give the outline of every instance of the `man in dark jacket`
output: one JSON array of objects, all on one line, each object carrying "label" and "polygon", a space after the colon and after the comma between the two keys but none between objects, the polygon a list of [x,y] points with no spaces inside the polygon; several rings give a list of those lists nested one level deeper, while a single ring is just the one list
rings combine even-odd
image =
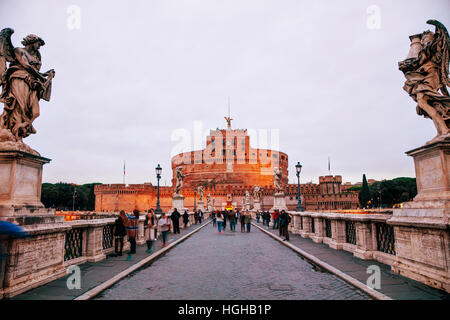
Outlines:
[{"label": "man in dark jacket", "polygon": [[173,224],[173,233],[175,234],[180,233],[179,220],[180,216],[181,216],[179,212],[178,212],[176,208],[175,208],[173,212],[171,213],[171,217]]},{"label": "man in dark jacket", "polygon": [[279,235],[284,237],[285,238],[284,241],[289,241],[289,234],[288,227],[291,220],[291,219],[288,213],[284,210],[283,209],[279,215]]},{"label": "man in dark jacket", "polygon": [[120,212],[120,216],[116,219],[115,224],[115,229],[114,233],[115,241],[115,254],[121,256],[122,256],[122,254],[124,243],[124,237],[126,234],[126,229],[125,227],[123,218],[122,217],[126,214],[123,210]]},{"label": "man in dark jacket", "polygon": [[183,217],[184,229],[185,227],[186,229],[189,222],[189,215],[187,211],[186,209],[183,215]]}]

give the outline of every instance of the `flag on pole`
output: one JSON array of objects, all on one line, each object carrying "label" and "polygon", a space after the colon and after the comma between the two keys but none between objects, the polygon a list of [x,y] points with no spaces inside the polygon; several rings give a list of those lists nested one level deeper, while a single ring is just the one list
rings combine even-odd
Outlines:
[{"label": "flag on pole", "polygon": [[125,178],[126,170],[125,167],[126,169],[125,164],[125,160],[124,160],[123,175],[123,184],[125,184]]},{"label": "flag on pole", "polygon": [[330,157],[328,157],[328,167],[329,175],[331,175],[330,170]]}]

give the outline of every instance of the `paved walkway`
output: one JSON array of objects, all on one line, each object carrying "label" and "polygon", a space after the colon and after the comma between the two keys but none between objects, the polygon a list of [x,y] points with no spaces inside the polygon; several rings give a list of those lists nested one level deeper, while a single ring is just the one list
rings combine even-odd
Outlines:
[{"label": "paved walkway", "polygon": [[[381,273],[381,290],[376,290],[395,300],[450,300],[450,295],[444,292],[430,287],[418,282],[390,272],[390,266],[371,260],[364,260],[354,257],[352,253],[342,250],[335,250],[322,243],[315,243],[310,239],[306,238],[290,233],[290,244],[291,244],[316,257],[365,284],[370,275],[366,272],[369,265],[376,265],[380,267]],[[271,226],[268,230],[259,222],[258,226],[278,236],[279,230],[273,230]]]},{"label": "paved walkway", "polygon": [[[123,256],[114,257],[110,255],[104,260],[94,263],[89,262],[79,265],[81,272],[81,289],[77,289],[69,290],[66,285],[68,276],[63,277],[14,297],[10,300],[71,300],[110,279],[121,272],[140,261],[149,256],[150,254],[146,252],[147,247],[145,243],[144,245],[137,245],[136,254],[132,255],[132,260],[126,261],[127,255],[124,250]],[[168,245],[208,222],[208,219],[200,224],[191,226],[186,229],[180,229],[180,234],[169,233],[168,237]],[[154,241],[151,255],[162,249],[162,235],[158,240]]]},{"label": "paved walkway", "polygon": [[239,299],[246,300],[262,299],[269,300],[365,300],[372,298],[331,273],[318,271],[292,250],[275,241],[254,226],[250,233],[241,233],[238,226],[237,232],[231,232],[228,224],[226,231],[221,234],[210,224],[175,247],[153,263],[121,281],[100,294],[94,299],[107,300],[123,299],[128,300],[217,300],[227,301]]}]

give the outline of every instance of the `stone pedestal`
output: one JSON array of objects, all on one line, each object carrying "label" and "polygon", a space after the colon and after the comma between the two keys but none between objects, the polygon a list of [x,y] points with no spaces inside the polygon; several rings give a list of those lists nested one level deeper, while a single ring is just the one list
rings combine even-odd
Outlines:
[{"label": "stone pedestal", "polygon": [[278,209],[279,211],[284,210],[288,211],[288,209],[286,205],[285,195],[284,192],[279,192],[274,194],[274,206],[269,210],[273,212],[274,210]]},{"label": "stone pedestal", "polygon": [[197,205],[197,209],[202,211],[203,213],[204,209],[204,202],[202,201],[198,201]]},{"label": "stone pedestal", "polygon": [[386,222],[394,226],[395,239],[396,261],[392,267],[392,271],[425,283],[433,287],[450,292],[450,264],[449,229],[450,207],[450,139],[429,144],[406,153],[414,158],[418,194],[413,201],[404,204],[402,209],[394,209],[392,218]]},{"label": "stone pedestal", "polygon": [[261,209],[260,201],[259,200],[255,200],[254,202],[254,206],[253,209],[256,210],[261,210]]},{"label": "stone pedestal", "polygon": [[243,209],[246,210],[250,210],[251,209],[251,205],[248,201],[248,203],[244,203],[243,205]]},{"label": "stone pedestal", "polygon": [[173,212],[175,208],[177,209],[180,214],[183,214],[185,210],[189,210],[184,206],[184,196],[180,194],[174,194],[172,198],[172,208],[169,212]]},{"label": "stone pedestal", "polygon": [[53,210],[45,209],[40,200],[41,196],[42,172],[42,166],[52,160],[43,157],[20,151],[10,151],[0,150],[0,217],[8,217],[30,215],[41,215],[39,216],[53,215]]}]

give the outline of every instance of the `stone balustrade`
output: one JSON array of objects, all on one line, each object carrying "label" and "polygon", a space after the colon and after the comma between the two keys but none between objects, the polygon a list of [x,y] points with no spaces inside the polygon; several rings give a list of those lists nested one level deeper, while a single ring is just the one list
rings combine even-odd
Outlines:
[{"label": "stone balustrade", "polygon": [[[0,281],[0,299],[11,297],[59,278],[67,275],[67,268],[72,265],[78,265],[88,262],[97,262],[105,259],[107,255],[114,251],[114,225],[116,218],[64,221],[60,219],[50,219],[50,223],[33,224],[22,226],[31,236],[26,238],[15,238],[0,242],[4,254],[3,261],[4,272]],[[145,244],[144,231],[145,214],[141,213],[138,227],[137,244]],[[192,211],[189,215],[189,226],[196,223]],[[126,236],[124,242],[124,250],[129,250],[129,243]],[[180,221],[180,228],[185,227],[181,216]],[[210,214],[204,213],[203,219],[207,219]]]},{"label": "stone balustrade", "polygon": [[363,259],[372,259],[392,266],[395,262],[395,237],[393,227],[389,225],[387,221],[393,215],[385,214],[343,214],[327,212],[290,212],[292,219],[289,229],[293,234],[298,234],[305,238],[309,238],[314,242],[319,243],[323,243],[334,249],[352,252],[354,256]]}]

